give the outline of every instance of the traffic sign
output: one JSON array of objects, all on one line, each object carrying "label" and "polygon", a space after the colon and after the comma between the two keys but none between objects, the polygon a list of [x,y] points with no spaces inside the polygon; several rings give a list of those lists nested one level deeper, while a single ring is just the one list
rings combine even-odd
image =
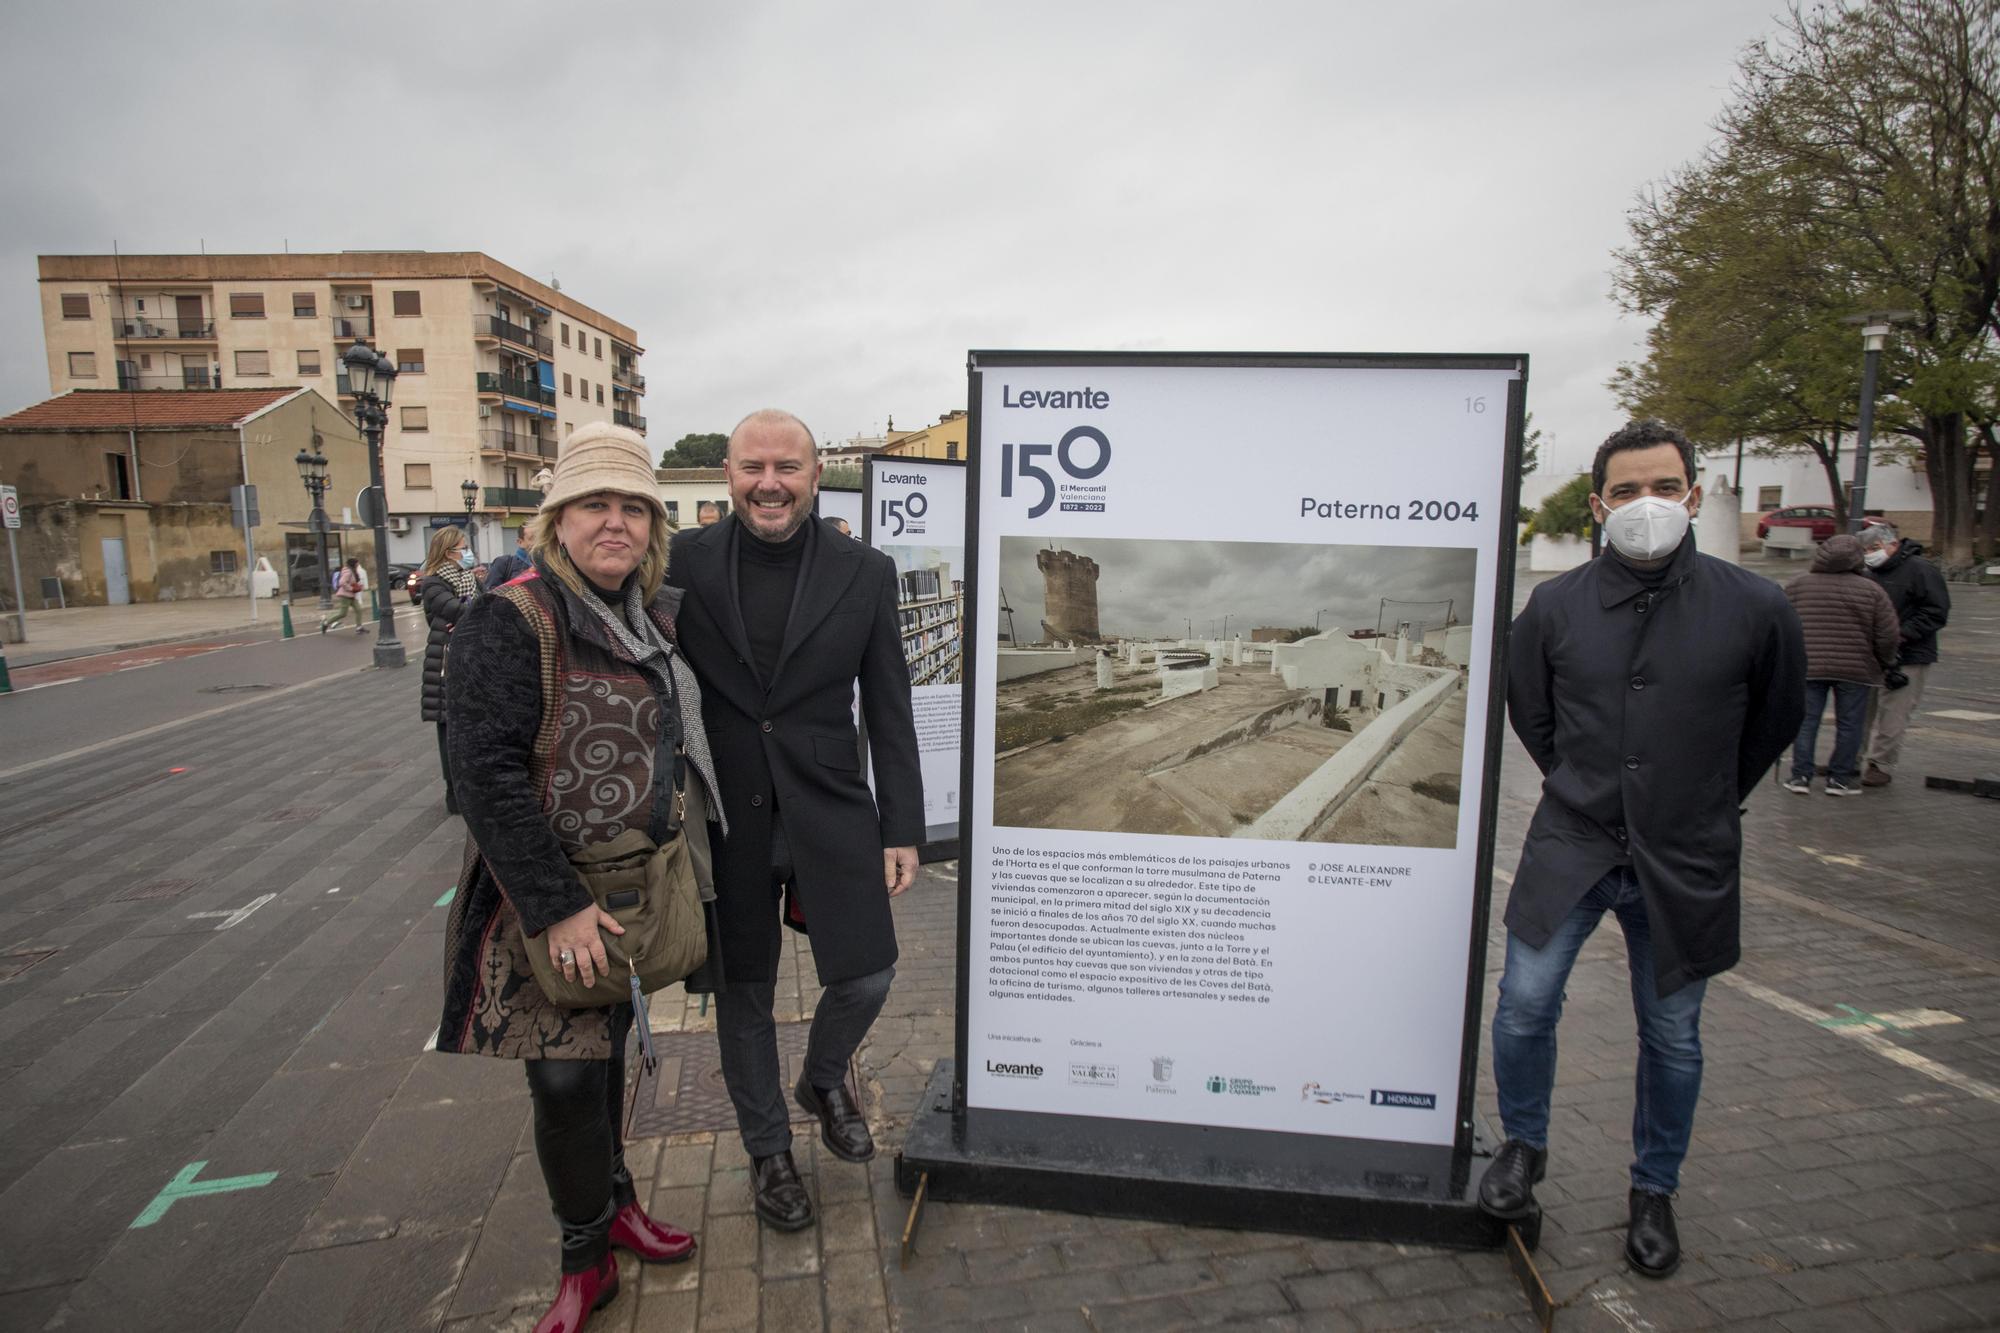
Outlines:
[{"label": "traffic sign", "polygon": [[4,519],[4,527],[15,530],[20,527],[19,503],[16,488],[9,485],[0,485],[0,519]]},{"label": "traffic sign", "polygon": [[357,494],[354,509],[364,525],[371,527],[378,526],[386,520],[386,507],[383,501],[383,491],[373,486],[368,486],[361,489]]}]

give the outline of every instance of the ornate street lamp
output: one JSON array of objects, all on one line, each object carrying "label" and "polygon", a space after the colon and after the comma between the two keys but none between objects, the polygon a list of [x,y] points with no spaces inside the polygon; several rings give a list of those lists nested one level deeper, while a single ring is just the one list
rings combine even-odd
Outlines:
[{"label": "ornate street lamp", "polygon": [[1849,533],[1859,533],[1864,525],[1878,369],[1883,349],[1894,323],[1916,319],[1916,311],[1883,311],[1848,317],[1842,322],[1861,325],[1864,351],[1863,372],[1853,479],[1850,488],[1848,526]]},{"label": "ornate street lamp", "polygon": [[319,608],[330,613],[331,607],[326,535],[329,523],[322,503],[328,486],[328,460],[319,450],[319,436],[314,433],[312,452],[301,449],[294,459],[312,504],[308,527],[316,538],[319,579]]},{"label": "ornate street lamp", "polygon": [[390,594],[386,502],[384,479],[383,440],[397,371],[394,362],[357,340],[341,358],[355,399],[355,418],[368,442],[372,517],[376,549],[378,601],[378,634],[373,661],[378,668],[402,668],[406,663],[405,648],[396,637],[394,609]]},{"label": "ornate street lamp", "polygon": [[480,487],[473,479],[465,479],[461,485],[461,489],[466,517],[466,530],[468,549],[477,557],[475,534],[473,524],[473,513],[477,503]]}]

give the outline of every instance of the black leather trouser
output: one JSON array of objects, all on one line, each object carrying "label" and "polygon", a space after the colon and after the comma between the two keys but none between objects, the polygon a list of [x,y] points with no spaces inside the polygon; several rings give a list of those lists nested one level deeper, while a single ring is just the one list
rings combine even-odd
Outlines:
[{"label": "black leather trouser", "polygon": [[636,1200],[636,1191],[623,1159],[621,1130],[625,1084],[624,1049],[634,1015],[630,1005],[615,1006],[611,1026],[613,1056],[605,1060],[533,1059],[524,1061],[534,1112],[534,1132],[538,1159],[562,1236],[562,1268],[567,1274],[595,1269],[608,1252],[609,1224],[619,1209]]}]

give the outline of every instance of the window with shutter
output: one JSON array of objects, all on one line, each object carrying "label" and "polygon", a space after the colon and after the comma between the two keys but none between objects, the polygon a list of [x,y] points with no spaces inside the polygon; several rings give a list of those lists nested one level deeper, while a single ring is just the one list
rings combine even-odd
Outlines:
[{"label": "window with shutter", "polygon": [[392,291],[392,309],[395,317],[416,317],[421,315],[421,301],[420,292],[413,290]]},{"label": "window with shutter", "polygon": [[310,350],[298,350],[297,357],[298,374],[302,376],[318,376],[321,372],[320,352],[316,349]]},{"label": "window with shutter", "polygon": [[295,318],[316,318],[316,294],[311,292],[295,292],[292,298]]},{"label": "window with shutter", "polygon": [[61,296],[61,310],[63,319],[90,319],[90,308],[88,293],[66,293]]},{"label": "window with shutter", "polygon": [[405,406],[400,409],[402,430],[406,432],[424,432],[428,430],[427,406]]},{"label": "window with shutter", "polygon": [[394,353],[398,374],[423,374],[425,369],[423,348],[400,348]]},{"label": "window with shutter", "polygon": [[239,350],[234,353],[236,374],[240,376],[268,376],[270,372],[268,352],[263,350]]},{"label": "window with shutter", "polygon": [[229,294],[229,306],[231,319],[261,319],[266,316],[263,293],[247,292],[234,292]]},{"label": "window with shutter", "polygon": [[95,354],[91,352],[70,352],[68,356],[69,375],[74,378],[95,378],[97,374],[95,364]]}]

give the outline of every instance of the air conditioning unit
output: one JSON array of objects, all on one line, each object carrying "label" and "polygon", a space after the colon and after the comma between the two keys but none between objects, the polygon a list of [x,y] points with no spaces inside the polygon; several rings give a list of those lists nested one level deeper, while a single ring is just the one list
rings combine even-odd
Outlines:
[{"label": "air conditioning unit", "polygon": [[368,306],[368,297],[360,295],[348,295],[343,298],[345,307],[351,310],[366,310]]},{"label": "air conditioning unit", "polygon": [[488,419],[494,414],[491,405],[481,404],[478,407],[478,415],[479,419]]},{"label": "air conditioning unit", "polygon": [[411,527],[411,521],[408,516],[394,515],[388,517],[386,526],[389,532],[400,535],[407,534]]}]

